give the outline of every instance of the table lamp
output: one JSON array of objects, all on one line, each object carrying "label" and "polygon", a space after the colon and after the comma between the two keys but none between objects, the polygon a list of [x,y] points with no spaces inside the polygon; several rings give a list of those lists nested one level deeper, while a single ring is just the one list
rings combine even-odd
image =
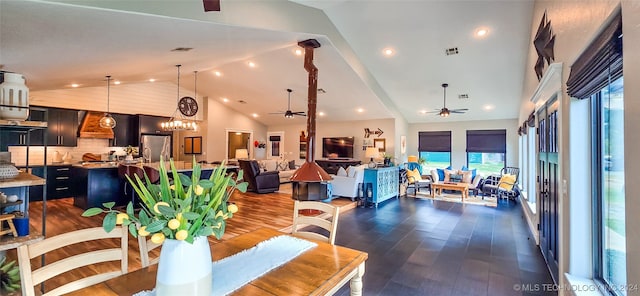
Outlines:
[{"label": "table lamp", "polygon": [[248,150],[246,149],[236,149],[235,154],[236,159],[247,159],[249,158],[248,154]]},{"label": "table lamp", "polygon": [[367,147],[365,153],[365,157],[370,158],[370,162],[368,165],[369,168],[375,168],[376,166],[376,164],[373,159],[379,157],[379,149],[376,147]]}]

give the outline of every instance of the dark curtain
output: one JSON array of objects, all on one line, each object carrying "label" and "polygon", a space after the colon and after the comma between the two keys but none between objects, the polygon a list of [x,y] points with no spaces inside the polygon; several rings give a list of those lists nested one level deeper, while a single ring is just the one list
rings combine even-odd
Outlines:
[{"label": "dark curtain", "polygon": [[502,129],[503,130],[467,130],[467,152],[501,153],[506,153],[506,130]]}]

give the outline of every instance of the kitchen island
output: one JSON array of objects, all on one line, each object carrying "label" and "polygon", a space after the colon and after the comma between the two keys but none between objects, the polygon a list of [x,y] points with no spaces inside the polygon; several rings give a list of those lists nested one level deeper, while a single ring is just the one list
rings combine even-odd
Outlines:
[{"label": "kitchen island", "polygon": [[[118,175],[118,162],[99,162],[97,163],[85,163],[72,166],[72,174],[75,180],[74,205],[85,210],[92,207],[101,207],[104,202],[115,202],[117,206],[125,206],[131,199],[132,194],[130,186],[126,186],[126,180]],[[186,164],[181,161],[176,161],[175,165],[178,172],[190,176],[192,171],[191,163]],[[201,178],[208,178],[218,165],[203,164]],[[158,169],[160,164],[156,162],[154,163],[145,163],[144,165]],[[229,171],[237,171],[238,166],[227,166]],[[136,166],[143,167],[143,163],[135,163]],[[170,164],[166,163],[167,167]]]}]

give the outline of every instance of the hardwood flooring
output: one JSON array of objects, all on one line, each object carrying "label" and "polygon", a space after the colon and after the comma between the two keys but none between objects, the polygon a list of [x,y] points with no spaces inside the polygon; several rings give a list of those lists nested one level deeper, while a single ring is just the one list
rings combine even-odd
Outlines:
[{"label": "hardwood flooring", "polygon": [[[336,244],[369,252],[364,279],[364,295],[533,295],[515,291],[513,287],[518,284],[552,284],[551,279],[543,259],[522,217],[520,206],[512,201],[501,201],[496,208],[403,197],[384,202],[377,208],[358,208],[341,212]],[[285,229],[291,225],[293,206],[290,194],[282,193],[263,194],[239,193],[231,198],[241,209],[229,222],[223,240],[262,227]],[[73,207],[71,198],[47,202],[47,237],[73,230],[101,225],[101,218],[83,218],[81,209]],[[137,241],[130,236],[129,245],[129,269],[134,270],[140,267]],[[55,253],[47,257],[47,261],[65,257],[73,253],[86,251],[92,247],[85,244]],[[41,203],[31,203],[30,216],[33,229],[40,229]],[[54,286],[93,271],[71,271],[62,278],[54,278],[48,285]],[[331,202],[345,206],[345,210],[354,206],[349,200],[340,198]],[[336,295],[348,295],[348,284]],[[211,243],[217,243],[216,239],[210,239]],[[108,267],[93,267],[99,269]]]}]

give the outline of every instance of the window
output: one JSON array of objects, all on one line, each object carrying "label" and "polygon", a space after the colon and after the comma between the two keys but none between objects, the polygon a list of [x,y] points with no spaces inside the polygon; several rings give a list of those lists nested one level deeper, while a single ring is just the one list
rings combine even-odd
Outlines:
[{"label": "window", "polygon": [[433,169],[440,168],[445,168],[451,166],[451,131],[432,131],[428,132],[419,132],[419,157],[424,158],[426,163],[423,167],[423,172],[428,172]]},{"label": "window", "polygon": [[[530,203],[535,204],[537,196],[536,187],[536,157],[537,153],[536,146],[536,127],[529,127],[527,134],[527,140],[526,161],[528,162],[527,169],[527,176],[523,183],[527,182],[527,198]],[[532,207],[532,209],[536,209],[536,207]]]},{"label": "window", "polygon": [[580,99],[590,99],[591,111],[592,172],[592,200],[593,210],[592,225],[594,240],[593,251],[593,263],[594,279],[600,283],[604,291],[612,295],[626,295],[626,290],[613,288],[626,286],[626,251],[625,220],[624,165],[623,85],[622,18],[619,8],[599,34],[571,66],[571,72],[567,81],[567,91],[570,96]]},{"label": "window", "polygon": [[619,78],[598,93],[592,96],[592,116],[594,123],[593,144],[594,161],[593,170],[596,216],[596,228],[598,240],[597,245],[598,276],[609,285],[615,287],[620,287],[626,284],[625,209],[624,174],[624,148],[623,95],[623,78]]},{"label": "window", "polygon": [[477,169],[477,173],[486,176],[500,173],[501,169],[505,167],[506,145],[506,130],[467,130],[467,167],[470,169]]}]

